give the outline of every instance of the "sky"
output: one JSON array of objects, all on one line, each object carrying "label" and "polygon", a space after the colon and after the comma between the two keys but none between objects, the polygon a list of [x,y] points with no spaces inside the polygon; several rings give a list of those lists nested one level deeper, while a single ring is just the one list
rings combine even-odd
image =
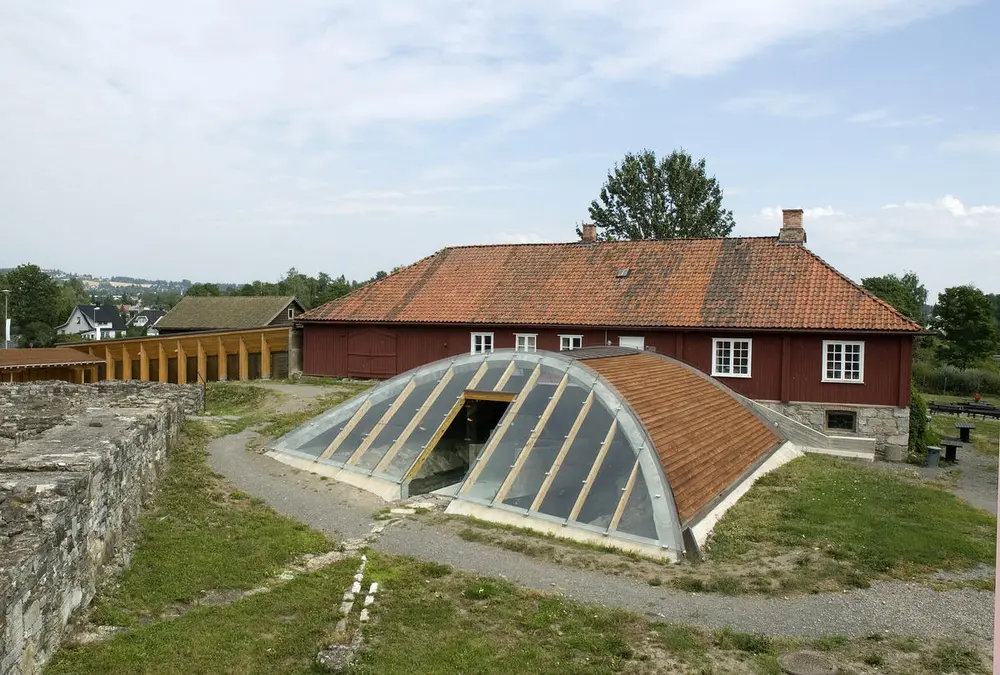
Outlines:
[{"label": "sky", "polygon": [[707,162],[736,218],[735,236],[775,235],[783,208],[803,208],[809,248],[853,279],[915,270],[933,297],[947,286],[969,283],[1000,293],[1000,52],[998,3],[969,0],[526,0],[330,1],[104,0],[98,3],[0,2],[0,268],[28,262],[69,272],[217,282],[276,281],[289,269],[363,279],[453,245],[572,240],[611,168],[628,152],[685,150]]}]

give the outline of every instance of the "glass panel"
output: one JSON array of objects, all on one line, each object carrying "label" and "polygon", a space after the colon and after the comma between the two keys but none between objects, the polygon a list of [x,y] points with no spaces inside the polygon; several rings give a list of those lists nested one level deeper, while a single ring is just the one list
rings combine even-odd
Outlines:
[{"label": "glass panel", "polygon": [[353,417],[361,403],[339,410],[337,415],[327,420],[321,420],[317,422],[317,428],[321,425],[326,428],[322,430],[316,435],[308,439],[299,446],[290,448],[299,452],[315,456],[319,456],[337,436]]},{"label": "glass panel", "polygon": [[420,453],[436,432],[444,419],[452,409],[481,365],[481,361],[478,360],[455,367],[454,375],[428,409],[421,422],[413,431],[408,439],[389,464],[386,473],[397,478],[402,478],[416,460]]},{"label": "glass panel", "polygon": [[493,360],[488,361],[488,369],[474,389],[478,391],[492,391],[500,379],[505,370],[511,364],[509,359]]},{"label": "glass panel", "polygon": [[654,520],[652,503],[641,466],[630,496],[616,530],[629,534],[654,540],[659,540]]},{"label": "glass panel", "polygon": [[372,469],[378,463],[395,440],[433,391],[447,371],[443,370],[429,376],[425,379],[421,378],[392,416],[375,441],[362,456],[356,464],[359,468]]},{"label": "glass panel", "polygon": [[502,503],[519,508],[527,509],[533,501],[576,419],[590,390],[579,386],[571,385],[565,389],[556,406],[538,437],[532,450]]},{"label": "glass panel", "polygon": [[555,387],[548,385],[534,387],[528,394],[518,413],[511,421],[502,439],[488,459],[487,464],[480,473],[476,481],[464,496],[486,500],[492,500],[509,472],[512,465],[528,439],[549,400],[554,393]]},{"label": "glass panel", "polygon": [[636,454],[619,428],[614,436],[589,493],[577,518],[579,522],[604,529],[608,527],[621,498],[635,463]]},{"label": "glass panel", "polygon": [[567,518],[577,498],[610,427],[613,418],[610,412],[595,400],[580,428],[539,508],[540,512],[562,519]]},{"label": "glass panel", "polygon": [[[362,443],[368,434],[372,432],[373,428],[390,407],[396,399],[396,395],[389,395],[377,403],[373,403],[360,421],[348,435],[330,458],[332,461],[341,463],[346,462]],[[402,382],[398,389],[402,390]]]}]

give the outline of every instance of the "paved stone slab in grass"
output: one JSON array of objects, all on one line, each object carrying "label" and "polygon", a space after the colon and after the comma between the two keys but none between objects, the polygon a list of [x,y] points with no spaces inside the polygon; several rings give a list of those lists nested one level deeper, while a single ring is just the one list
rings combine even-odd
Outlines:
[{"label": "paved stone slab in grass", "polygon": [[412,515],[416,513],[416,510],[412,508],[392,508],[389,512],[393,514],[406,515]]},{"label": "paved stone slab in grass", "polygon": [[778,660],[783,672],[789,675],[836,675],[838,668],[832,661],[825,656],[814,652],[801,651],[787,654],[780,656]]}]

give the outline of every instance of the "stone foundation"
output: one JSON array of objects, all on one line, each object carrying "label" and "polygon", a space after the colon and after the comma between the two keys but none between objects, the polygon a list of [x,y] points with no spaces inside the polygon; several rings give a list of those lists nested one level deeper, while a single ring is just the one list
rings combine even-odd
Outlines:
[{"label": "stone foundation", "polygon": [[[888,461],[904,461],[907,456],[909,429],[909,407],[903,407],[842,404],[803,403],[799,402],[783,403],[771,401],[759,401],[759,403],[818,431],[831,436],[850,436],[874,438],[876,442],[876,452],[879,457]],[[826,426],[826,411],[854,412],[856,422],[855,431],[831,429]]]},{"label": "stone foundation", "polygon": [[93,385],[46,382],[0,385],[0,633],[0,675],[37,674],[58,647],[70,619],[92,599],[110,564],[127,564],[137,513],[153,488],[170,443],[177,438],[185,415],[200,411],[203,403],[200,387],[138,382],[103,382]]}]

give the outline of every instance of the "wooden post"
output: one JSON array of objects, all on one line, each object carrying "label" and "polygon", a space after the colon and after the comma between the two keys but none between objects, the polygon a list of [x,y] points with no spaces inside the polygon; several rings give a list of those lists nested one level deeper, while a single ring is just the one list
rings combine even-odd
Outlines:
[{"label": "wooden post", "polygon": [[145,343],[140,343],[139,357],[140,369],[140,374],[139,379],[142,381],[149,381],[150,377],[149,368],[149,355],[146,349]]},{"label": "wooden post", "polygon": [[122,346],[122,360],[123,364],[122,375],[122,379],[127,381],[132,379],[132,370],[131,355],[128,350],[127,345],[123,343]]},{"label": "wooden post", "polygon": [[245,342],[241,335],[239,338],[239,378],[241,381],[249,379],[248,360],[248,354]]},{"label": "wooden post", "polygon": [[98,379],[99,372],[97,366],[90,366],[90,379],[91,383],[96,383]]},{"label": "wooden post", "polygon": [[84,368],[80,367],[74,367],[74,379],[76,383],[80,384],[84,384],[85,378]]},{"label": "wooden post", "polygon": [[260,375],[262,380],[269,380],[271,377],[271,353],[270,348],[266,339],[265,333],[261,332],[261,367]]},{"label": "wooden post", "polygon": [[168,363],[168,358],[162,340],[157,343],[158,347],[158,381],[162,383],[167,383],[169,378]]},{"label": "wooden post", "polygon": [[178,340],[176,344],[177,362],[177,384],[187,384],[187,358],[180,340]]},{"label": "wooden post", "polygon": [[207,359],[203,344],[200,339],[197,342],[197,371],[200,379],[199,382],[207,382]]},{"label": "wooden post", "polygon": [[223,340],[220,336],[218,339],[217,362],[217,377],[218,381],[226,381],[228,368],[227,355]]},{"label": "wooden post", "polygon": [[115,367],[115,362],[110,351],[110,347],[106,345],[105,348],[106,380],[116,380]]}]

